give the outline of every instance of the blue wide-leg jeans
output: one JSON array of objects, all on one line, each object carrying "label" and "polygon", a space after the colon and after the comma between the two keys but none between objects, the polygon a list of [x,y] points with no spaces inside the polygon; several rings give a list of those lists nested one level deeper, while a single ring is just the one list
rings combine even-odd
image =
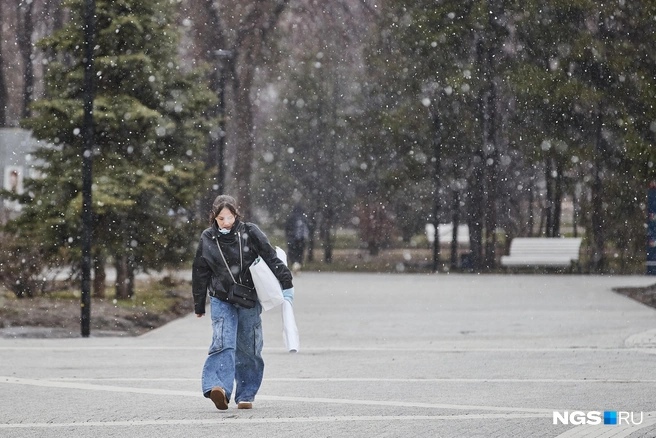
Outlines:
[{"label": "blue wide-leg jeans", "polygon": [[235,402],[246,401],[253,401],[263,379],[264,363],[262,358],[263,338],[262,334],[261,309],[259,301],[253,309],[246,309],[220,300],[214,297],[210,297],[211,320],[213,329],[212,342],[204,366],[202,376],[202,393],[208,398],[212,388],[219,386],[225,390],[227,400],[230,401],[233,391],[233,386],[236,381]]}]

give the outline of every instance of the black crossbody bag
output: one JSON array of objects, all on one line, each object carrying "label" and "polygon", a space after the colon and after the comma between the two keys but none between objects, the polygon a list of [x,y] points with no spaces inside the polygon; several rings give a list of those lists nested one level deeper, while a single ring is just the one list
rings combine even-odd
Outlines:
[{"label": "black crossbody bag", "polygon": [[[255,307],[257,300],[257,294],[255,289],[239,283],[235,279],[224,255],[217,239],[216,242],[220,253],[228,272],[233,282],[227,293],[228,293],[228,297],[226,301],[229,303],[238,305],[247,309]],[[238,236],[240,255],[240,275],[243,268],[243,261],[241,241],[241,236],[238,232]]]}]

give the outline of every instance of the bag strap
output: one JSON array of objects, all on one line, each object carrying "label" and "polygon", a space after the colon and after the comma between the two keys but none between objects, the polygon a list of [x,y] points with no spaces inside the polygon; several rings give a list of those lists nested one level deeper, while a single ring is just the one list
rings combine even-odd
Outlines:
[{"label": "bag strap", "polygon": [[[237,283],[233,275],[225,257],[219,244],[218,237],[216,240],[217,246],[229,274],[234,283],[237,284]],[[241,236],[240,232],[237,233],[238,237],[240,254],[240,276],[241,274],[241,270],[243,270],[243,258],[242,253]]]}]

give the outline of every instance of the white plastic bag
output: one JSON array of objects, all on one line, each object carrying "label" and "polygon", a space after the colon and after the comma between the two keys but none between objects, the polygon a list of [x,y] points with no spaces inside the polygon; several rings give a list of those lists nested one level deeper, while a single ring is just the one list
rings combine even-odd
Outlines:
[{"label": "white plastic bag", "polygon": [[283,336],[286,348],[290,352],[298,352],[300,345],[299,335],[294,313],[293,306],[289,301],[285,300],[282,306]]},{"label": "white plastic bag", "polygon": [[264,311],[267,311],[275,307],[280,305],[285,301],[282,294],[282,289],[280,283],[264,260],[259,257],[250,265],[249,269],[251,273],[259,301]]},{"label": "white plastic bag", "polygon": [[[283,329],[283,338],[285,345],[289,352],[298,352],[300,345],[299,334],[294,315],[293,304],[286,300],[285,299],[281,306]],[[285,251],[276,246],[276,252],[279,259],[281,259],[287,266],[287,257]]]},{"label": "white plastic bag", "polygon": [[286,265],[287,265],[287,258],[286,254],[284,250],[277,246],[275,248],[277,257]]},{"label": "white plastic bag", "polygon": [[[259,256],[250,268],[257,294],[263,310],[267,311],[282,304],[281,310],[283,329],[283,339],[286,347],[289,352],[298,352],[300,345],[299,334],[296,322],[292,303],[284,299],[281,286],[277,279],[266,263]],[[276,256],[287,265],[287,257],[285,252],[280,247],[276,247]]]}]

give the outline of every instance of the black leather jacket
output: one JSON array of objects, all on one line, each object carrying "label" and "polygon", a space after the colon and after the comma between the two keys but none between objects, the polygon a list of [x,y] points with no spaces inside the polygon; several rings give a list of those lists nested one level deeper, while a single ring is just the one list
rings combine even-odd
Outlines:
[{"label": "black leather jacket", "polygon": [[[247,286],[254,287],[252,277],[249,268],[255,259],[259,256],[265,261],[281,284],[283,289],[293,288],[292,279],[292,273],[282,261],[277,257],[276,252],[263,232],[253,223],[236,221],[229,234],[220,234],[216,222],[202,232],[192,267],[192,290],[196,314],[205,314],[207,292],[224,301],[227,297],[227,291],[232,283],[232,279],[220,254],[217,246],[218,242],[236,281]],[[239,240],[241,240],[242,259],[240,264],[240,249]]]}]

